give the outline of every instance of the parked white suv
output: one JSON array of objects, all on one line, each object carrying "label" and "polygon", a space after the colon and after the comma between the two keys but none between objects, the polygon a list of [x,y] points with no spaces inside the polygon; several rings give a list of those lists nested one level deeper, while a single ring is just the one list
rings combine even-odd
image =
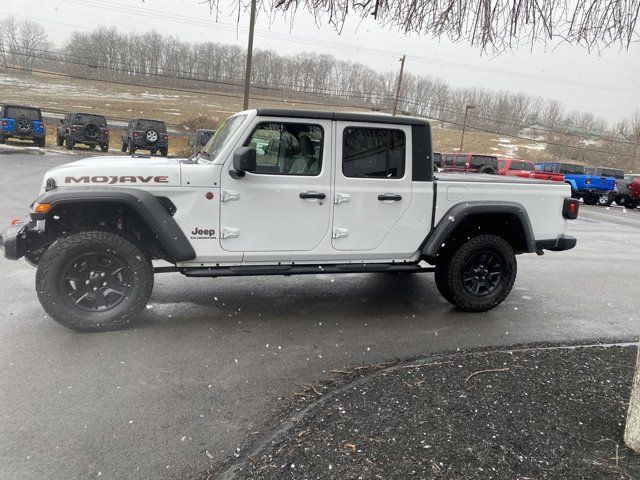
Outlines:
[{"label": "parked white suv", "polygon": [[[438,288],[446,299],[465,311],[485,311],[501,303],[510,292],[516,277],[516,253],[571,249],[577,241],[565,235],[567,219],[577,218],[578,206],[566,184],[491,175],[434,174],[430,127],[423,119],[373,114],[261,109],[241,112],[228,118],[197,156],[183,160],[128,157],[90,158],[55,168],[46,173],[40,195],[31,208],[30,217],[3,232],[4,255],[15,260],[23,256],[38,268],[36,289],[42,306],[53,319],[76,330],[96,330],[120,326],[145,307],[151,293],[154,273],[176,271],[188,276],[207,277],[372,272],[411,273],[433,271]],[[154,259],[168,260],[173,266],[153,268]]]}]

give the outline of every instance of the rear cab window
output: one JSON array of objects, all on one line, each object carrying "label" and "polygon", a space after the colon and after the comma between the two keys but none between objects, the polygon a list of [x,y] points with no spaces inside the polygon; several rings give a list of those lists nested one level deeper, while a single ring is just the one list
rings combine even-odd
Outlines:
[{"label": "rear cab window", "polygon": [[4,118],[15,118],[26,117],[31,120],[40,121],[42,120],[40,111],[38,109],[25,107],[12,106],[8,106],[4,108],[3,115]]},{"label": "rear cab window", "polygon": [[470,168],[479,168],[483,166],[488,166],[497,169],[498,167],[498,162],[497,157],[493,156],[481,155],[471,155]]},{"label": "rear cab window", "polygon": [[585,169],[583,165],[571,164],[567,164],[563,163],[559,165],[558,172],[564,174],[570,174],[585,175]]},{"label": "rear cab window", "polygon": [[160,133],[166,133],[166,127],[165,123],[161,121],[141,119],[134,122],[133,129],[144,130],[152,129]]},{"label": "rear cab window", "polygon": [[105,117],[100,115],[86,114],[82,113],[78,113],[73,115],[70,121],[72,123],[83,124],[97,124],[95,125],[106,127],[107,123]]}]

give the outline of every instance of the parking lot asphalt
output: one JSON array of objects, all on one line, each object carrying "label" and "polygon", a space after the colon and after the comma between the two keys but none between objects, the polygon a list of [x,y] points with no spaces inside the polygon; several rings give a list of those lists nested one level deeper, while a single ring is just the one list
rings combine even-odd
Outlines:
[{"label": "parking lot asphalt", "polygon": [[[48,318],[38,303],[34,289],[35,269],[26,263],[0,259],[1,282],[0,287],[0,479],[171,479],[198,478],[212,463],[226,459],[258,433],[270,428],[281,399],[300,389],[300,385],[328,377],[331,369],[472,347],[509,345],[518,343],[605,340],[635,340],[640,333],[640,211],[582,206],[579,219],[570,224],[569,233],[580,239],[574,251],[518,256],[519,273],[513,292],[501,306],[484,314],[468,314],[453,309],[438,293],[431,275],[396,276],[384,274],[208,279],[185,278],[177,274],[159,274],[148,309],[131,328],[111,333],[79,334],[63,328]],[[49,151],[43,155],[0,155],[0,225],[26,212],[47,169],[82,157]]]}]

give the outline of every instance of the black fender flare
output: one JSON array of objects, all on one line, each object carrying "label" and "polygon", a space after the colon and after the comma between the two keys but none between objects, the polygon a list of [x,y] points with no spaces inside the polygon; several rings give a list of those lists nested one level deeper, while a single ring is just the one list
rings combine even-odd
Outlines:
[{"label": "black fender flare", "polygon": [[434,259],[445,242],[460,223],[466,218],[472,215],[490,213],[499,213],[514,214],[520,221],[526,238],[527,250],[529,253],[536,252],[536,243],[529,217],[524,207],[520,203],[507,201],[501,202],[491,202],[473,201],[467,202],[459,203],[450,208],[426,238],[420,248],[421,256],[428,259]]},{"label": "black fender flare", "polygon": [[[57,190],[46,192],[35,201],[41,204],[51,204],[53,209],[58,206],[66,204],[79,203],[83,204],[96,203],[117,204],[126,206],[134,210],[147,225],[158,239],[161,245],[172,262],[180,262],[194,259],[196,255],[195,251],[187,238],[174,219],[156,196],[145,190],[125,188],[114,188],[103,187],[99,188],[76,188],[64,190]],[[31,212],[31,220],[44,220],[48,213],[40,214]]]}]

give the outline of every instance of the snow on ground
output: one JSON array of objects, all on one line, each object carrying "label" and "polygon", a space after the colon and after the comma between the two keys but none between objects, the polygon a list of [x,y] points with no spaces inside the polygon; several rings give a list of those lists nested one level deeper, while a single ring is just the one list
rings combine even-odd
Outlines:
[{"label": "snow on ground", "polygon": [[21,145],[16,145],[0,144],[0,154],[24,153],[37,154],[45,154],[45,151],[41,148],[33,146]]},{"label": "snow on ground", "polygon": [[546,144],[544,143],[536,143],[538,144],[521,145],[521,147],[530,150],[537,150],[539,151],[546,150]]}]

